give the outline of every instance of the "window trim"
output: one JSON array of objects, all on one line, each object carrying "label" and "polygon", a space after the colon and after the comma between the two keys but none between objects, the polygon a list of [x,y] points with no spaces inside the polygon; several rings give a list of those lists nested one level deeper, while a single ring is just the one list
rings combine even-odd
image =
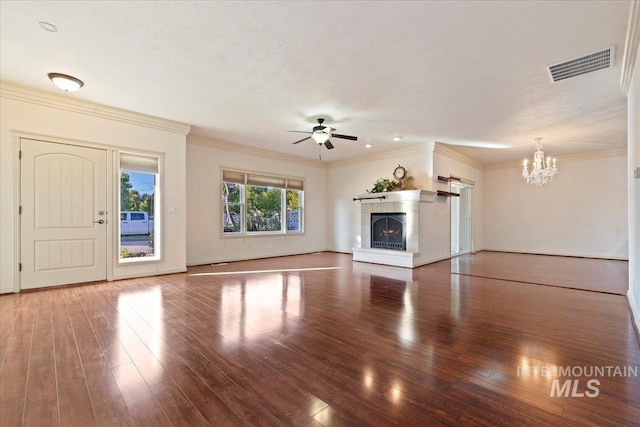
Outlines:
[{"label": "window trim", "polygon": [[[305,233],[304,188],[305,178],[278,175],[262,172],[248,171],[244,171],[232,168],[220,167],[219,193],[220,207],[219,211],[220,217],[220,234],[221,238],[235,238],[294,235],[302,235]],[[281,229],[278,231],[248,231],[247,224],[247,210],[246,187],[250,186],[277,188],[281,190]],[[225,204],[232,205],[232,203],[227,203],[223,201],[223,182],[234,183],[241,185],[241,199],[240,203],[233,203],[241,206],[241,214],[242,220],[241,231],[237,232],[224,232],[224,217],[223,208]],[[288,226],[287,221],[287,190],[294,190],[302,193],[302,200],[299,204],[300,218],[300,230],[287,230]],[[224,180],[226,176],[229,180]]]}]

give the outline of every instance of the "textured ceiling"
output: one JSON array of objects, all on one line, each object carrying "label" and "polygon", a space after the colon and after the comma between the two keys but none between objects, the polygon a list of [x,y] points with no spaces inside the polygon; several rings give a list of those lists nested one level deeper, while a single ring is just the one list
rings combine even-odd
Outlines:
[{"label": "textured ceiling", "polygon": [[[332,161],[434,140],[454,145],[457,150],[487,164],[515,160],[532,155],[535,137],[542,137],[546,153],[553,155],[626,147],[626,101],[619,86],[629,1],[439,2],[167,2],[54,2],[0,2],[0,78],[51,92],[57,90],[46,77],[49,72],[69,73],[85,81],[85,87],[70,96],[191,124],[193,134],[316,159],[319,151],[312,141],[291,145],[300,136],[285,131],[310,129],[320,116],[341,133],[359,136],[358,142],[334,139],[335,150],[323,152],[323,160]],[[546,66],[610,47],[615,48],[614,67],[552,84]],[[58,33],[46,32],[38,25],[41,20],[58,26]]]}]

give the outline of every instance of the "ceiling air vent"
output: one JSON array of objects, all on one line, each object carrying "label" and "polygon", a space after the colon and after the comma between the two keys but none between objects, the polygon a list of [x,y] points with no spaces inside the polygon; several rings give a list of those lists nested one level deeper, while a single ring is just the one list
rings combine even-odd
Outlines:
[{"label": "ceiling air vent", "polygon": [[611,67],[613,64],[613,48],[609,48],[604,50],[590,54],[554,65],[549,66],[548,69],[551,77],[554,82],[599,70]]}]

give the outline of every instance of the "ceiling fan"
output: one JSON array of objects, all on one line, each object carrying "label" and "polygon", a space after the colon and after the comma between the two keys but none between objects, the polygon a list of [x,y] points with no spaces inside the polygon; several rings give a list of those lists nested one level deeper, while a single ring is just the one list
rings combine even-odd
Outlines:
[{"label": "ceiling fan", "polygon": [[323,125],[325,118],[317,118],[318,125],[313,127],[311,132],[307,131],[287,131],[290,132],[311,134],[308,136],[292,143],[293,144],[297,144],[308,139],[313,139],[318,144],[319,148],[323,145],[328,149],[333,149],[334,145],[331,143],[330,138],[338,138],[356,141],[358,137],[354,136],[332,133],[337,129]]}]

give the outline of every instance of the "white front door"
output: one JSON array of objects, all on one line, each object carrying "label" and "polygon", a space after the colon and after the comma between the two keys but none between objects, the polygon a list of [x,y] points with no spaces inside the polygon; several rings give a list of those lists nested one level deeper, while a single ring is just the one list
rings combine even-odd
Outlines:
[{"label": "white front door", "polygon": [[21,262],[20,288],[27,289],[106,279],[106,265],[107,201],[106,190],[107,154],[106,150],[25,139],[21,139]]}]

